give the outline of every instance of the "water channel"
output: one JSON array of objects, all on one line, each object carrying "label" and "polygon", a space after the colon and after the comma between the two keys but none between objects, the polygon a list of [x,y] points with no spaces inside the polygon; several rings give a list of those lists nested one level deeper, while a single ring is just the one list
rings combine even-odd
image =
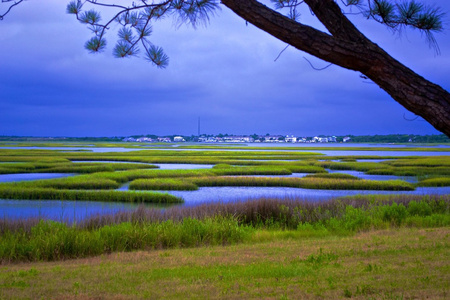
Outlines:
[{"label": "water channel", "polygon": [[[261,197],[292,198],[298,198],[313,201],[321,201],[335,197],[362,194],[392,194],[423,195],[432,194],[445,195],[450,194],[450,187],[432,188],[418,188],[414,191],[399,192],[395,191],[371,191],[349,190],[324,190],[276,187],[203,187],[196,191],[163,191],[184,198],[184,206],[188,206],[217,201],[226,202],[240,200],[250,200]],[[0,200],[0,218],[42,218],[70,222],[83,219],[98,214],[105,214],[136,209],[139,204],[83,201],[17,200]],[[329,155],[363,155],[386,156],[417,156],[450,155],[450,152],[418,152],[388,151],[332,151],[320,150],[321,154],[329,151]],[[0,182],[11,182],[25,180],[47,179],[72,176],[77,174],[51,173],[29,173],[25,174],[0,174]],[[337,171],[327,170],[331,173],[338,172],[350,174],[363,179],[374,180],[384,180],[399,179],[414,183],[418,180],[414,177],[403,177],[380,175],[367,175],[362,172],[354,171]],[[187,169],[210,168],[214,165],[184,164],[152,164],[157,166],[161,169]],[[113,148],[92,148],[96,152],[118,152],[142,150],[143,149]],[[285,176],[301,177],[306,176],[306,173],[296,173]],[[51,150],[57,150],[72,151],[66,147],[59,149],[51,148]],[[127,190],[129,186],[123,185],[120,190]],[[89,148],[77,148],[77,150],[92,150]],[[104,163],[109,161],[98,161]],[[340,152],[344,154],[335,154]],[[116,163],[118,161],[110,161]]]}]

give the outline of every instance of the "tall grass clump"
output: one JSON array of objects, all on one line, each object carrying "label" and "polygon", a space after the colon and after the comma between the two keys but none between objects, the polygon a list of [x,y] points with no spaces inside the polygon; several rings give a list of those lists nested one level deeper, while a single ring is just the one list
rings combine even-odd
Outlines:
[{"label": "tall grass clump", "polygon": [[138,179],[131,182],[129,186],[129,190],[197,190],[198,186],[191,182],[185,179],[162,178],[160,179]]},{"label": "tall grass clump", "polygon": [[140,207],[135,211],[93,217],[72,225],[50,221],[36,221],[22,222],[4,220],[0,221],[0,262],[48,260],[53,260],[84,257],[119,251],[144,250],[230,244],[252,239],[253,234],[260,229],[295,230],[300,236],[319,235],[347,235],[366,230],[405,226],[427,227],[450,226],[450,196],[421,196],[387,195],[385,196],[360,196],[340,198],[322,202],[311,202],[306,199],[286,198],[282,199],[266,198],[238,202],[205,204],[193,207],[175,207],[162,210]]},{"label": "tall grass clump", "polygon": [[322,162],[317,162],[316,165],[333,170],[353,170],[365,172],[380,169],[384,169],[388,167],[388,166],[384,164],[384,162],[380,163],[370,162],[340,162],[324,161],[320,161]]},{"label": "tall grass clump", "polygon": [[438,177],[436,178],[431,178],[423,180],[421,180],[418,184],[417,182],[417,186],[428,187],[441,187],[450,186],[450,177]]},{"label": "tall grass clump", "polygon": [[211,171],[215,174],[219,176],[230,175],[289,175],[293,173],[290,170],[276,166],[265,166],[243,167],[226,167],[222,164],[213,168]]},{"label": "tall grass clump", "polygon": [[110,179],[115,181],[119,183],[123,183],[134,180],[139,179],[147,179],[170,178],[184,178],[213,175],[208,169],[199,169],[177,170],[159,170],[130,170],[118,172],[104,172],[92,174],[93,178],[99,178]]},{"label": "tall grass clump", "polygon": [[91,201],[124,202],[145,203],[182,203],[183,200],[172,195],[153,192],[138,192],[126,191],[104,190],[70,190],[46,188],[30,188],[24,189],[22,188],[0,187],[0,199],[48,200],[70,200],[74,201],[78,200]]},{"label": "tall grass clump", "polygon": [[23,261],[47,261],[85,257],[120,251],[124,251],[191,247],[232,244],[242,241],[251,230],[250,228],[239,226],[237,220],[231,217],[222,217],[218,216],[201,220],[190,218],[185,218],[179,222],[168,220],[160,222],[144,223],[122,222],[124,223],[103,226],[99,228],[91,230],[52,221],[41,221],[32,227],[28,232],[23,230],[14,232],[4,231],[0,238],[0,262]]},{"label": "tall grass clump", "polygon": [[341,173],[320,173],[318,174],[314,174],[306,175],[305,178],[319,178],[338,179],[343,179],[360,180],[360,178],[349,174]]},{"label": "tall grass clump", "polygon": [[42,188],[65,189],[82,189],[86,190],[103,189],[116,189],[120,186],[119,183],[113,180],[104,178],[97,178],[90,175],[81,175],[79,176],[62,178],[41,180],[19,182],[0,184],[0,187],[4,187],[9,186],[13,188]]},{"label": "tall grass clump", "polygon": [[450,176],[450,168],[446,167],[423,167],[417,166],[419,167],[392,167],[370,170],[365,173],[375,175],[386,175],[407,176],[416,176],[420,177],[437,175],[435,176]]},{"label": "tall grass clump", "polygon": [[332,178],[316,178],[312,177],[304,178],[286,178],[248,177],[233,177],[225,176],[223,177],[207,177],[191,178],[192,182],[199,186],[241,186],[264,187],[287,187],[313,189],[324,189],[347,190],[414,190],[414,186],[407,182],[399,180],[378,181],[370,180],[361,180]]}]

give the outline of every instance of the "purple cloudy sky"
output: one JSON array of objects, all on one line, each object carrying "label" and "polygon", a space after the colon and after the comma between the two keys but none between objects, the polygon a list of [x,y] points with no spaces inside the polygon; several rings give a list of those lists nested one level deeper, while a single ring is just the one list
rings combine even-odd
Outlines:
[{"label": "purple cloudy sky", "polygon": [[[116,59],[111,55],[116,32],[110,31],[107,50],[100,54],[90,54],[82,47],[90,35],[88,29],[65,12],[67,1],[47,0],[43,1],[27,1],[14,9],[0,24],[0,135],[63,136],[123,136],[139,134],[197,134],[197,119],[201,117],[202,133],[265,134],[292,134],[302,136],[325,135],[410,133],[417,134],[439,134],[432,126],[400,106],[378,87],[360,78],[358,73],[333,66],[323,71],[314,71],[304,58],[308,59],[317,67],[324,67],[326,63],[290,47],[274,62],[285,44],[250,25],[223,6],[207,27],[193,28],[184,25],[179,28],[170,19],[154,24],[154,31],[151,41],[162,47],[170,57],[169,68],[162,70],[154,67],[142,58]],[[356,16],[349,16],[366,35],[396,58],[426,78],[450,90],[450,2],[446,0],[423,0],[429,4],[436,4],[446,12],[445,31],[436,35],[442,55],[436,56],[419,32],[410,30],[401,36],[392,33],[383,26]],[[315,25],[314,18],[305,12],[301,20],[305,23]],[[0,6],[1,14],[6,6]]]}]

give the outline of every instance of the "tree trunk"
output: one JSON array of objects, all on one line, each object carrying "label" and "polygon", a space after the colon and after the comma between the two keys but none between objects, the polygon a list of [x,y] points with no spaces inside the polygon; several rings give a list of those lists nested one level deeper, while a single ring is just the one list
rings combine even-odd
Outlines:
[{"label": "tree trunk", "polygon": [[391,96],[395,100],[407,109],[425,119],[438,130],[450,137],[450,94],[441,87],[428,81],[393,58],[377,45],[368,39],[343,15],[339,6],[332,0],[305,0],[306,3],[330,33],[329,34],[290,19],[254,0],[222,0],[223,4],[247,21],[266,32],[296,48],[324,60],[348,69],[360,72],[368,77]]}]

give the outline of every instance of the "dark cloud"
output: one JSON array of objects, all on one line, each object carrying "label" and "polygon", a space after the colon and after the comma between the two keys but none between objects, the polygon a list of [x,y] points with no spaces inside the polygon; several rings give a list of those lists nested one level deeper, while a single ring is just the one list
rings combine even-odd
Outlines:
[{"label": "dark cloud", "polygon": [[[415,117],[376,86],[359,77],[358,73],[333,66],[323,71],[315,71],[304,58],[308,59],[315,67],[324,67],[326,63],[290,47],[275,61],[286,45],[245,22],[224,8],[208,27],[195,30],[186,26],[176,27],[170,19],[154,25],[153,43],[163,47],[170,56],[169,69],[159,70],[140,58],[126,59],[114,59],[111,54],[115,35],[110,32],[108,49],[103,54],[92,55],[83,49],[83,44],[89,37],[89,31],[71,16],[65,13],[65,1],[50,0],[44,4],[31,1],[22,4],[1,23],[0,48],[1,65],[0,82],[1,135],[80,136],[106,136],[153,133],[158,134],[197,134],[197,118],[201,116],[203,132],[245,134],[258,133],[311,135],[322,134],[339,134],[438,133],[429,124]],[[442,55],[436,57],[418,32],[409,32],[401,38],[392,34],[380,25],[357,16],[351,16],[364,33],[398,59],[425,77],[449,89],[450,46],[447,31],[437,36]],[[314,25],[314,19],[306,10],[301,19]],[[435,2],[448,10],[449,4],[443,0]]]}]

